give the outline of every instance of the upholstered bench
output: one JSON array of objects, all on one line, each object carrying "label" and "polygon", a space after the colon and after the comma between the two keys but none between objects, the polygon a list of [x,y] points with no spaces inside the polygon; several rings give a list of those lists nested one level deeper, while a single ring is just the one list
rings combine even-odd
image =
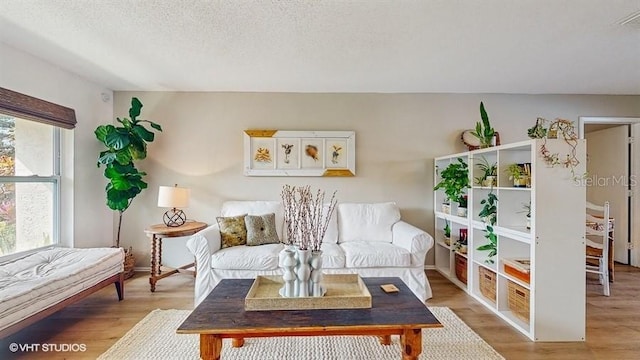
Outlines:
[{"label": "upholstered bench", "polygon": [[76,302],[108,285],[115,283],[119,300],[123,300],[124,290],[123,268],[124,252],[121,248],[95,248],[85,249],[63,248],[51,248],[14,260],[0,264],[0,338],[3,338],[61,309],[70,304]]}]

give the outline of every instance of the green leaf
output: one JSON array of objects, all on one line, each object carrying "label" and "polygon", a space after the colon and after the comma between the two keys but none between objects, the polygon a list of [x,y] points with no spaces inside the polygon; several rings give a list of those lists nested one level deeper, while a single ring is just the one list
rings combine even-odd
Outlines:
[{"label": "green leaf", "polygon": [[480,246],[476,249],[480,251],[485,251],[492,250],[494,246],[493,244],[486,244],[481,246]]},{"label": "green leaf", "polygon": [[119,176],[118,176],[111,179],[111,182],[115,190],[129,190],[132,186],[130,182],[127,177]]},{"label": "green leaf", "polygon": [[141,111],[141,109],[143,106],[139,99],[135,97],[133,97],[131,101],[131,106],[129,110],[129,115],[134,124],[137,122],[136,118],[140,115]]},{"label": "green leaf", "polygon": [[129,149],[123,149],[116,152],[116,161],[120,164],[125,165],[131,163],[132,159]]},{"label": "green leaf", "polygon": [[161,125],[158,124],[147,120],[146,122],[148,122],[152,128],[158,130],[158,131],[162,131]]},{"label": "green leaf", "polygon": [[489,119],[486,110],[485,110],[483,102],[481,102],[480,105],[480,110],[481,118],[485,127],[490,127],[489,123]]},{"label": "green leaf", "polygon": [[113,188],[110,188],[106,190],[107,196],[107,205],[110,209],[120,211],[125,211],[129,207],[131,198],[128,191],[123,191],[117,190]]},{"label": "green leaf", "polygon": [[146,144],[143,140],[136,137],[133,137],[129,140],[131,140],[129,149],[132,159],[136,160],[140,160],[146,158]]},{"label": "green leaf", "polygon": [[121,150],[128,146],[130,142],[128,134],[120,131],[114,131],[106,135],[105,141],[105,145],[116,150]]},{"label": "green leaf", "polygon": [[98,159],[98,165],[99,167],[101,163],[107,165],[112,163],[117,157],[117,153],[115,153],[109,150],[107,150],[101,152]]},{"label": "green leaf", "polygon": [[95,129],[94,133],[97,139],[102,143],[106,145],[106,137],[111,133],[115,132],[116,128],[112,125],[100,125]]},{"label": "green leaf", "polygon": [[144,126],[140,125],[136,125],[132,127],[132,132],[136,135],[143,139],[144,141],[151,142],[154,140],[154,133],[151,132],[147,130]]}]

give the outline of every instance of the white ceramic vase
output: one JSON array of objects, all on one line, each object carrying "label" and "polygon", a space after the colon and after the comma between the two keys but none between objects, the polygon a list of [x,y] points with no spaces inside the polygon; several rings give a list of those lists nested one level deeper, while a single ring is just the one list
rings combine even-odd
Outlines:
[{"label": "white ceramic vase", "polygon": [[297,297],[309,297],[309,286],[311,271],[311,267],[309,263],[311,252],[310,250],[306,250],[298,249],[297,253],[298,259],[295,271],[297,279]]}]

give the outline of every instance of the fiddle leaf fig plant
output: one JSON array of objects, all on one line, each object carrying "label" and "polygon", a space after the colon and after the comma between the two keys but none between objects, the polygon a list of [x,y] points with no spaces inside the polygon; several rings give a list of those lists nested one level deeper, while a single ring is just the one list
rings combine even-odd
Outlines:
[{"label": "fiddle leaf fig plant", "polygon": [[129,118],[117,118],[118,126],[110,124],[98,126],[94,132],[96,137],[107,149],[99,153],[97,166],[105,165],[104,175],[109,181],[105,189],[107,206],[111,209],[119,212],[118,228],[115,246],[120,247],[120,233],[123,213],[129,208],[133,199],[143,190],[147,188],[147,184],[143,179],[146,173],[138,170],[135,166],[134,161],[146,158],[147,154],[147,143],[154,141],[155,134],[144,126],[147,124],[156,131],[162,131],[161,125],[151,121],[138,119],[143,106],[139,99],[132,97]]}]

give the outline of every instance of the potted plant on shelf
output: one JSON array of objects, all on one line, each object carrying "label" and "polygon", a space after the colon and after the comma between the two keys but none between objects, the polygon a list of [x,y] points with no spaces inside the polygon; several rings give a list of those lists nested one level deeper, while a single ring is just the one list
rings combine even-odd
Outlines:
[{"label": "potted plant on shelf", "polygon": [[493,192],[489,192],[486,199],[484,199],[479,203],[483,206],[481,210],[478,215],[486,225],[495,225],[497,220],[497,206],[498,198]]},{"label": "potted plant on shelf", "polygon": [[459,230],[459,238],[456,243],[455,246],[455,250],[463,254],[466,254],[468,249],[468,233],[466,228],[462,228],[460,229]]},{"label": "potted plant on shelf", "polygon": [[445,220],[444,235],[444,242],[448,247],[451,243],[451,229],[449,223],[449,221]]},{"label": "potted plant on shelf", "polygon": [[[154,133],[145,127],[145,123],[157,131],[162,131],[161,126],[151,121],[138,119],[143,105],[137,98],[133,97],[129,111],[130,118],[117,118],[117,122],[122,126],[115,126],[111,124],[97,126],[94,132],[96,137],[107,149],[99,153],[97,166],[105,165],[104,175],[109,181],[105,189],[106,195],[106,203],[109,208],[119,213],[118,224],[115,242],[115,247],[120,247],[120,236],[123,213],[127,210],[136,196],[147,187],[147,183],[142,180],[146,173],[138,170],[135,166],[134,161],[146,158],[147,152],[147,143],[154,141]],[[125,250],[125,278],[133,276],[133,267],[135,260],[131,248]]]},{"label": "potted plant on shelf", "polygon": [[490,164],[488,160],[484,156],[480,156],[479,161],[476,166],[481,172],[481,176],[475,178],[476,184],[485,187],[492,187],[497,186],[497,163]]},{"label": "potted plant on shelf", "polygon": [[477,122],[474,131],[471,132],[471,134],[479,139],[481,148],[485,148],[495,146],[496,141],[495,140],[496,132],[491,126],[487,113],[484,107],[483,102],[481,102],[480,105],[481,122]]},{"label": "potted plant on shelf", "polygon": [[525,164],[518,164],[514,163],[509,165],[505,170],[509,177],[509,180],[513,180],[513,187],[527,187],[528,181],[528,174],[526,170]]},{"label": "potted plant on shelf", "polygon": [[489,251],[487,258],[484,262],[488,264],[492,264],[496,261],[492,258],[497,255],[497,234],[495,234],[492,226],[488,225],[487,224],[484,237],[490,242],[486,244],[479,246],[476,250],[483,251]]},{"label": "potted plant on shelf", "polygon": [[457,200],[458,206],[456,215],[462,217],[467,217],[467,210],[468,198],[467,194],[462,194]]},{"label": "potted plant on shelf", "polygon": [[457,158],[457,161],[450,164],[442,171],[440,173],[441,180],[434,188],[434,190],[443,189],[446,196],[445,202],[443,204],[443,213],[449,213],[446,208],[450,209],[450,201],[459,202],[466,201],[466,198],[462,199],[466,190],[469,186],[469,176],[467,163],[461,158]]}]

